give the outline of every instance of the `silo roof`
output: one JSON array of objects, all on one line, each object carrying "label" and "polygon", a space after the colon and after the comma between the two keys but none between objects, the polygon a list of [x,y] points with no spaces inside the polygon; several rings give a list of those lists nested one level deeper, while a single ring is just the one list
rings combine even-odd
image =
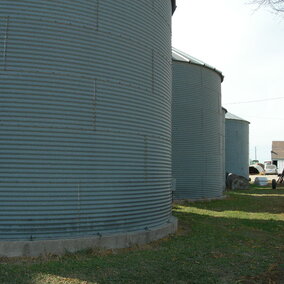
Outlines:
[{"label": "silo roof", "polygon": [[176,0],[171,0],[172,4],[172,12],[173,14],[176,8]]},{"label": "silo roof", "polygon": [[198,59],[183,52],[173,47],[172,48],[172,60],[177,61],[186,62],[192,64],[203,66],[216,72],[220,75],[222,81],[224,80],[224,76],[223,76],[222,72],[210,65]]},{"label": "silo roof", "polygon": [[222,107],[222,109],[226,112],[224,113],[228,113],[228,110],[226,108]]},{"label": "silo roof", "polygon": [[227,112],[225,116],[226,119],[237,120],[244,121],[248,123],[250,123],[250,122],[244,119],[233,114],[229,112]]}]

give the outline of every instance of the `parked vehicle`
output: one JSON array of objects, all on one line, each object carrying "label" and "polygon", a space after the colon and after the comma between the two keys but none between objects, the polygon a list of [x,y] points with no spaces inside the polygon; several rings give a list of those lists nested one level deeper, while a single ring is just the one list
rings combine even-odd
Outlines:
[{"label": "parked vehicle", "polygon": [[249,168],[249,174],[252,175],[261,174],[261,175],[265,174],[265,172],[262,166],[261,166],[257,164],[253,164],[255,165],[250,165]]},{"label": "parked vehicle", "polygon": [[276,175],[278,174],[277,167],[274,165],[265,165],[265,174],[267,175],[271,174]]}]

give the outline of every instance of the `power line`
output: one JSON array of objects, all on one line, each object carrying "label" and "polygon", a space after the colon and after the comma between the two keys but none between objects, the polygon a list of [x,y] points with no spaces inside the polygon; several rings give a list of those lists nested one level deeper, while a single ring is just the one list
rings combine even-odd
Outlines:
[{"label": "power line", "polygon": [[263,117],[251,115],[247,115],[245,116],[250,117],[256,119],[271,120],[284,120],[283,116],[282,118],[278,117]]},{"label": "power line", "polygon": [[257,100],[245,101],[238,102],[226,103],[226,105],[239,104],[251,103],[262,102],[277,100],[279,100],[284,99],[284,97],[275,97],[277,98],[262,99]]}]

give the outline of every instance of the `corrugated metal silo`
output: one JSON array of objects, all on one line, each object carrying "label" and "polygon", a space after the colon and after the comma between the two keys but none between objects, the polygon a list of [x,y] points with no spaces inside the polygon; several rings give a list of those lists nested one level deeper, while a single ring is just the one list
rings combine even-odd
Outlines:
[{"label": "corrugated metal silo", "polygon": [[221,133],[220,131],[221,137],[220,143],[221,151],[220,149],[221,153],[222,161],[221,161],[223,177],[223,181],[224,189],[226,188],[226,177],[225,160],[225,118],[227,111],[228,110],[222,107],[221,116]]},{"label": "corrugated metal silo", "polygon": [[199,60],[192,57],[176,49],[173,49],[173,88],[172,119],[172,156],[173,176],[176,180],[176,190],[174,194],[175,199],[191,199],[193,200],[222,197],[225,186],[224,161],[224,148],[222,144],[224,133],[224,117],[224,111],[221,106],[221,83],[223,79],[221,72]]},{"label": "corrugated metal silo", "polygon": [[167,223],[171,217],[171,16],[176,1],[154,0],[114,1],[110,0],[54,1],[8,1],[0,0],[0,52],[1,56],[0,83],[0,134],[0,197],[0,240],[33,240],[69,238],[153,229]]},{"label": "corrugated metal silo", "polygon": [[244,177],[248,179],[249,177],[249,122],[239,117],[228,112],[226,115],[226,125],[225,136],[226,140],[225,144],[226,172],[236,174]]}]

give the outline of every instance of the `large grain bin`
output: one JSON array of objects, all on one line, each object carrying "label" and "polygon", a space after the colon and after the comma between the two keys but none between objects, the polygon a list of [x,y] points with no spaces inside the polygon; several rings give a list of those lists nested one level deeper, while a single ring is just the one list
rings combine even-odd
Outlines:
[{"label": "large grain bin", "polygon": [[236,174],[244,177],[248,179],[249,177],[249,122],[235,115],[228,112],[226,115],[226,121],[225,140],[226,138],[225,146],[226,172]]},{"label": "large grain bin", "polygon": [[220,150],[222,159],[221,164],[222,168],[221,172],[223,173],[223,184],[225,188],[226,186],[226,177],[225,160],[225,118],[227,111],[228,110],[222,107],[221,116],[221,133],[220,131],[221,136],[220,145],[221,149]]},{"label": "large grain bin", "polygon": [[209,65],[186,54],[174,48],[172,51],[173,69],[173,92],[172,115],[172,156],[173,176],[176,180],[176,190],[174,194],[174,199],[189,199],[196,200],[201,199],[218,198],[222,197],[225,186],[224,179],[224,148],[222,144],[224,133],[223,119],[224,111],[221,106],[221,83],[223,79],[222,73]]},{"label": "large grain bin", "polygon": [[[0,241],[0,255],[36,255],[42,252],[57,252],[65,248],[72,251],[84,248],[84,243],[44,242],[40,244],[36,241],[98,237],[99,243],[90,240],[91,245],[118,247],[159,238],[174,230],[175,224],[171,216],[171,16],[176,1],[165,0],[145,1],[138,0],[126,1],[100,0],[64,1],[8,1],[0,0],[0,52],[1,56],[0,83],[0,144]],[[108,239],[104,242],[104,236],[119,235],[119,239]],[[25,241],[16,244],[12,241]]]}]

